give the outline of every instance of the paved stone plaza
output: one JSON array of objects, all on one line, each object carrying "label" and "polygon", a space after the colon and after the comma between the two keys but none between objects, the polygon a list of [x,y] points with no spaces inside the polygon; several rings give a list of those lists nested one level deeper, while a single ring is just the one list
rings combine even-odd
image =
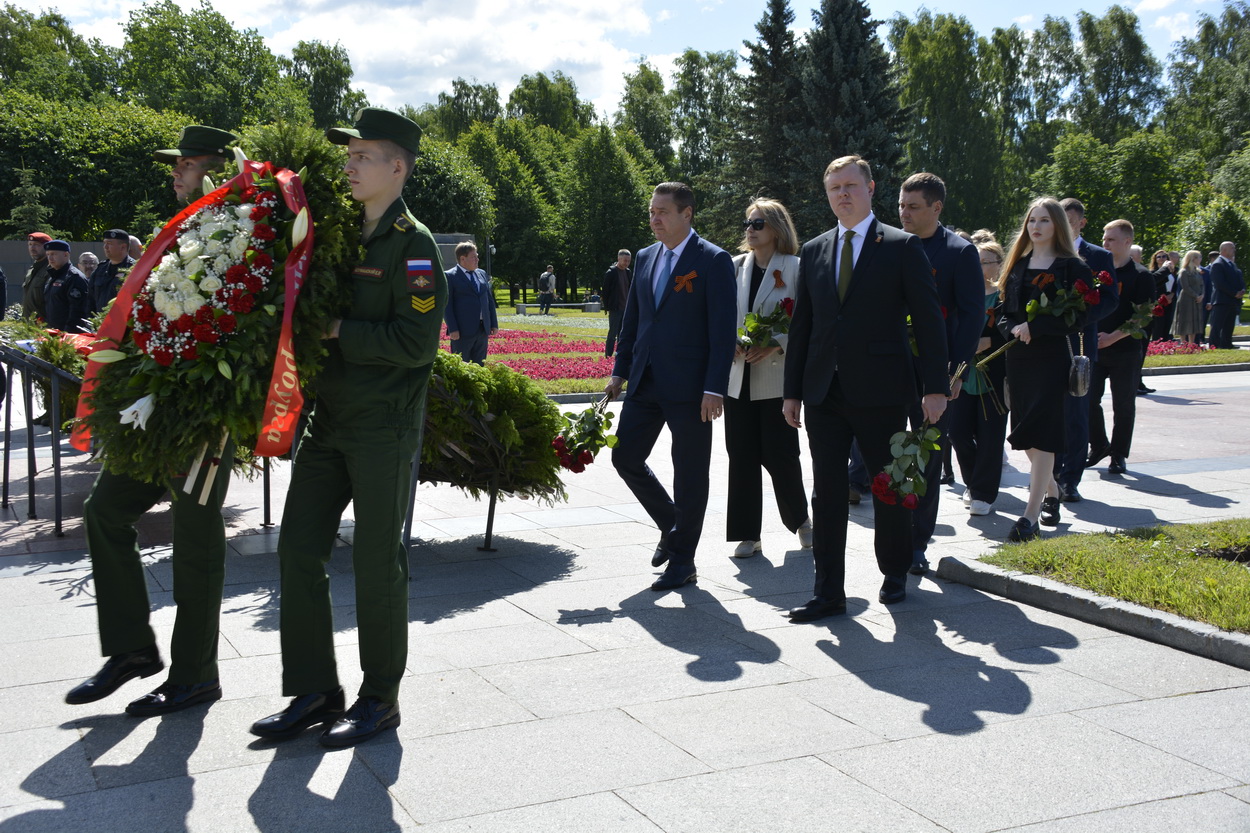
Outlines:
[{"label": "paved stone plaza", "polygon": [[[934,578],[911,578],[905,604],[878,605],[870,504],[852,507],[847,580],[850,615],[807,625],[790,625],[783,612],[810,597],[812,558],[782,526],[766,494],[763,557],[734,561],[723,538],[727,465],[718,423],[710,510],[698,556],[699,582],[674,593],[652,593],[649,556],[657,535],[606,459],[566,479],[570,501],[553,508],[510,499],[499,502],[494,552],[480,552],[487,506],[447,487],[420,487],[412,553],[410,654],[399,730],[352,750],[324,751],[312,731],[283,745],[260,742],[246,731],[251,721],[284,707],[279,682],[277,528],[263,528],[261,483],[236,480],[227,502],[231,543],[220,645],[224,700],[160,719],[134,720],[122,708],[163,678],[134,682],[95,705],[67,707],[63,694],[100,666],[93,592],[79,515],[94,470],[81,455],[67,457],[65,537],[52,535],[51,474],[37,477],[39,520],[26,520],[24,434],[15,435],[14,477],[0,541],[0,831],[205,831],[505,831],[509,833],[847,831],[1026,831],[1030,833],[1250,831],[1250,672]],[[1159,393],[1138,400],[1137,432],[1126,477],[1091,470],[1080,487],[1086,501],[1064,507],[1060,531],[1083,531],[1240,516],[1250,514],[1250,372],[1150,376]],[[974,557],[998,547],[1024,504],[1024,454],[1011,452],[995,514],[969,518],[958,497],[963,487],[946,488],[931,558]],[[358,684],[349,516],[332,563],[341,676],[350,698]],[[155,626],[165,648],[173,621],[167,510],[144,520]],[[274,519],[280,524],[285,464],[273,471]],[[651,461],[662,479],[670,476],[666,434]],[[48,464],[47,429],[39,429],[41,466]]]}]

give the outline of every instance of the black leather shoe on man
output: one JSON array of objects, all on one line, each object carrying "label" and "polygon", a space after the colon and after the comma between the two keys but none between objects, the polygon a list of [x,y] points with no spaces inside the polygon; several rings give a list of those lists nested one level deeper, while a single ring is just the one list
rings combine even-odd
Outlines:
[{"label": "black leather shoe on man", "polygon": [[343,689],[339,687],[331,691],[302,695],[294,698],[285,710],[261,719],[252,724],[250,729],[251,733],[260,737],[273,740],[285,740],[295,737],[311,726],[335,721],[344,714],[345,706],[345,698]]},{"label": "black leather shoe on man", "polygon": [[1091,449],[1084,468],[1092,468],[1104,459],[1109,456],[1111,452],[1110,447],[1104,447],[1097,450]]},{"label": "black leather shoe on man", "polygon": [[320,736],[319,743],[323,746],[333,748],[341,748],[355,745],[371,738],[386,730],[399,726],[401,721],[398,703],[389,703],[373,696],[362,696]]},{"label": "black leather shoe on man", "polygon": [[845,600],[833,600],[820,596],[815,596],[804,605],[789,611],[789,618],[794,622],[808,622],[846,613],[846,605]]},{"label": "black leather shoe on man", "polygon": [[1124,474],[1126,471],[1126,459],[1122,456],[1113,454],[1107,470],[1111,474]]},{"label": "black leather shoe on man", "polygon": [[113,693],[122,685],[132,679],[149,677],[163,670],[165,666],[156,647],[151,647],[116,655],[109,658],[97,674],[72,689],[65,697],[65,702],[72,705],[85,704],[99,700]]},{"label": "black leather shoe on man", "polygon": [[687,564],[676,564],[670,563],[663,574],[651,585],[651,590],[658,591],[676,589],[688,583],[695,583],[697,579],[697,572],[693,563]]},{"label": "black leather shoe on man", "polygon": [[651,566],[657,568],[664,564],[670,558],[666,547],[667,535],[663,535],[657,544],[651,560]]},{"label": "black leather shoe on man", "polygon": [[904,601],[906,597],[906,577],[893,577],[887,576],[884,580],[879,593],[879,601],[884,604],[893,604]]},{"label": "black leather shoe on man", "polygon": [[158,716],[175,712],[203,703],[213,702],[222,698],[222,692],[218,679],[194,684],[177,684],[166,682],[151,692],[129,703],[125,709],[128,714],[138,717]]},{"label": "black leather shoe on man", "polygon": [[1083,499],[1075,485],[1067,485],[1059,482],[1058,486],[1059,490],[1059,500],[1062,502],[1072,503],[1079,502]]}]

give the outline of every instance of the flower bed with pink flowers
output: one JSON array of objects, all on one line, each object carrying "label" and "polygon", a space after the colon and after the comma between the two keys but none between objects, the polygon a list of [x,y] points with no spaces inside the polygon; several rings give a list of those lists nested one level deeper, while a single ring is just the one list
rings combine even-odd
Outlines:
[{"label": "flower bed with pink flowers", "polygon": [[[488,343],[488,361],[496,361],[533,379],[548,393],[579,392],[601,390],[611,373],[614,360],[605,356],[603,341],[548,331],[536,332],[508,329],[499,331]],[[444,328],[442,348],[449,351],[450,345]]]}]

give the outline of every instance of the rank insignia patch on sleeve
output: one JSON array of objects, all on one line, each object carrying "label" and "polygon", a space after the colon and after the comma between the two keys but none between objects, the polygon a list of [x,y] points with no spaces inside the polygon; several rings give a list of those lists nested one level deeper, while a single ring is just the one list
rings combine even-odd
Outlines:
[{"label": "rank insignia patch on sleeve", "polygon": [[433,285],[433,267],[432,260],[427,258],[416,258],[406,260],[408,286],[409,292],[424,292],[430,290]]},{"label": "rank insignia patch on sleeve", "polygon": [[421,313],[427,313],[432,312],[435,306],[436,298],[433,294],[422,296],[411,296],[411,305],[414,310]]}]

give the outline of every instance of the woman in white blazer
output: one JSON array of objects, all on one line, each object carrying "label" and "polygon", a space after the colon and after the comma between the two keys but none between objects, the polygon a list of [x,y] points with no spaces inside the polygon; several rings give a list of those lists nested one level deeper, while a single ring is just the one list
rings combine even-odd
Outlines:
[{"label": "woman in white blazer", "polygon": [[[802,548],[811,547],[811,526],[799,457],[799,432],[787,424],[781,412],[787,334],[775,334],[775,344],[737,349],[731,370],[725,408],[726,441],[729,458],[727,540],[739,542],[732,556],[743,559],[761,552],[762,502],[762,467],[770,473],[782,522],[798,535]],[[777,200],[757,199],[748,206],[740,251],[745,252],[734,259],[737,278],[737,317],[740,328],[748,311],[767,316],[786,299],[795,298],[799,269],[797,234],[787,209]]]}]

